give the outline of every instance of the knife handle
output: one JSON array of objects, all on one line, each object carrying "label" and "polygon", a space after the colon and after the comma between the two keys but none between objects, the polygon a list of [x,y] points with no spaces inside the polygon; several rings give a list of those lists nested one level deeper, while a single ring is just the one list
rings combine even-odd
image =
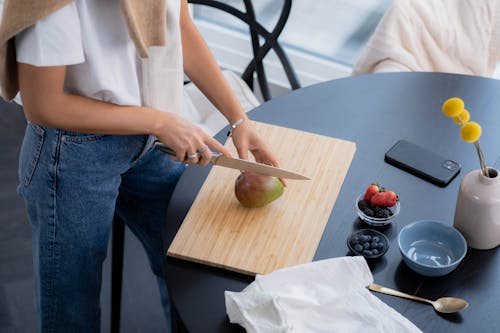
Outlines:
[{"label": "knife handle", "polygon": [[[171,156],[176,156],[176,155],[175,151],[161,142],[157,140],[154,143],[154,148],[166,153]],[[217,159],[219,156],[218,154],[214,154],[213,152],[211,159],[211,163],[216,164]]]},{"label": "knife handle", "polygon": [[159,150],[172,156],[176,156],[175,150],[174,152],[171,148],[170,148],[161,142],[159,141],[155,141],[154,144],[154,148],[155,148]]}]

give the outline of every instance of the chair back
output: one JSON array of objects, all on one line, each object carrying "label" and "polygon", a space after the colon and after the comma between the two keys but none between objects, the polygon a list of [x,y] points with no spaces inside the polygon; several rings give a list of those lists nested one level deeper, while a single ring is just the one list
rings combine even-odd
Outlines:
[{"label": "chair back", "polygon": [[224,11],[224,12],[237,18],[248,25],[252,46],[253,54],[253,58],[242,72],[242,78],[250,88],[254,91],[254,74],[255,72],[262,97],[266,102],[272,98],[270,91],[269,86],[263,63],[263,60],[271,49],[275,52],[283,68],[292,90],[300,88],[301,86],[294,70],[283,48],[279,43],[278,39],[288,19],[291,10],[292,0],[283,0],[283,5],[278,19],[274,28],[270,31],[263,27],[256,18],[254,8],[251,0],[242,0],[246,11],[242,11],[221,1],[213,0],[188,0],[189,4],[203,5]]}]

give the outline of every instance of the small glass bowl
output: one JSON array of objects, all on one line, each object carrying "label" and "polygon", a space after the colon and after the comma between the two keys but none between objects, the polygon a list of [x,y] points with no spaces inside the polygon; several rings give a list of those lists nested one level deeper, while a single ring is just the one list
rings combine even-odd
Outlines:
[{"label": "small glass bowl", "polygon": [[382,233],[378,231],[371,229],[362,229],[353,233],[348,237],[347,241],[347,245],[351,252],[357,255],[363,256],[366,259],[374,259],[382,257],[387,251],[389,247],[389,239]]},{"label": "small glass bowl", "polygon": [[364,194],[362,194],[356,199],[355,206],[355,207],[357,214],[361,220],[368,224],[372,226],[383,226],[391,223],[393,218],[395,217],[399,214],[400,210],[400,204],[398,200],[395,205],[389,208],[389,209],[392,213],[392,215],[386,218],[378,218],[369,216],[365,214],[364,213],[358,206],[358,201],[363,200]]}]

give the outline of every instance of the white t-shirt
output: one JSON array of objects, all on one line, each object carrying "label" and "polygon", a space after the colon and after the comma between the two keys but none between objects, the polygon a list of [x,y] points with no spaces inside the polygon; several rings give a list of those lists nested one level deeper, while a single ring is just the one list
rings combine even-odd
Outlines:
[{"label": "white t-shirt", "polygon": [[[121,105],[143,105],[141,89],[142,85],[141,60],[138,56],[133,42],[129,35],[127,26],[118,0],[78,0],[65,6],[16,36],[17,61],[37,66],[46,66],[67,65],[66,79],[64,87],[66,92]],[[168,15],[167,21],[172,19],[178,23],[180,8],[179,1],[167,1]]]}]

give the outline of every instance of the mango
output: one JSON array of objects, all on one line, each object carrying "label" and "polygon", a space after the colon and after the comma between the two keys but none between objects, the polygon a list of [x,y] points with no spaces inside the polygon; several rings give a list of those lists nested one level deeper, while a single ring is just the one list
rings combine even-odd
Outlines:
[{"label": "mango", "polygon": [[241,173],[237,178],[235,182],[235,194],[237,199],[243,207],[253,208],[262,207],[279,198],[284,193],[284,186],[279,178],[246,171]]}]

